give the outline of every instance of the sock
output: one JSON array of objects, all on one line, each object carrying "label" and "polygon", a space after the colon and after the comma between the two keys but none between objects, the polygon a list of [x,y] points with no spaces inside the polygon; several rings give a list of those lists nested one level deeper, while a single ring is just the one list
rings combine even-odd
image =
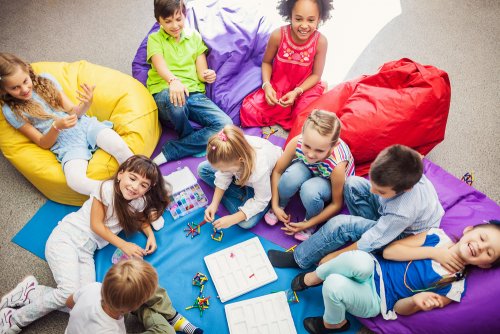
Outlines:
[{"label": "sock", "polygon": [[182,331],[188,334],[203,334],[203,330],[199,328],[198,328],[191,323],[179,313],[177,312],[175,316],[171,319],[167,321],[173,326],[176,331]]},{"label": "sock", "polygon": [[268,253],[268,257],[271,263],[274,267],[283,268],[299,268],[299,267],[294,258],[293,253],[294,252],[286,252],[275,250],[269,250]]},{"label": "sock", "polygon": [[153,162],[157,164],[159,166],[167,162],[167,160],[165,156],[161,151],[153,160]]}]

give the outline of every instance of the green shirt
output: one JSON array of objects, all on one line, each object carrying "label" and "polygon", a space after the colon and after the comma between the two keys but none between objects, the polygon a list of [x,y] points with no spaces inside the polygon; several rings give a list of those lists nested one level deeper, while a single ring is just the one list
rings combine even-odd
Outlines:
[{"label": "green shirt", "polygon": [[[196,68],[196,58],[207,50],[207,48],[198,32],[194,30],[190,31],[184,30],[181,34],[181,38],[178,43],[173,36],[168,35],[161,26],[159,31],[149,35],[147,45],[147,61],[151,64],[151,57],[156,54],[162,55],[166,63],[168,68],[187,88],[189,92],[198,92],[205,93],[205,84],[199,80]],[[167,88],[168,84],[158,73],[153,65],[148,72],[147,87],[151,94],[155,94]]]}]

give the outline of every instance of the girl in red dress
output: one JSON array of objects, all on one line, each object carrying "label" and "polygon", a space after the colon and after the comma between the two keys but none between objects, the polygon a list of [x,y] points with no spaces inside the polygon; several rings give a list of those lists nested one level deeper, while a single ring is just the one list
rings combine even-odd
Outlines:
[{"label": "girl in red dress", "polygon": [[262,61],[262,87],[249,95],[244,99],[240,112],[241,126],[268,126],[279,124],[286,130],[290,129],[297,114],[322,94],[326,87],[320,80],[324,68],[327,49],[327,38],[317,31],[318,25],[330,17],[330,12],[333,8],[331,0],[281,0],[278,6],[279,13],[291,24],[279,28],[272,32]]}]

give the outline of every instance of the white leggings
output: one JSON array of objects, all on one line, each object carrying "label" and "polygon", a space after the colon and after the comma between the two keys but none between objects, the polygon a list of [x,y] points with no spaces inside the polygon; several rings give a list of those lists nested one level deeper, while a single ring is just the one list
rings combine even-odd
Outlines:
[{"label": "white leggings", "polygon": [[[74,159],[66,162],[63,168],[67,183],[70,188],[81,194],[88,195],[100,184],[100,181],[94,180],[87,177],[87,173],[88,161],[81,159]],[[133,153],[122,139],[113,129],[105,128],[99,132],[96,138],[97,146],[112,155],[118,162],[120,164],[133,155]]]}]

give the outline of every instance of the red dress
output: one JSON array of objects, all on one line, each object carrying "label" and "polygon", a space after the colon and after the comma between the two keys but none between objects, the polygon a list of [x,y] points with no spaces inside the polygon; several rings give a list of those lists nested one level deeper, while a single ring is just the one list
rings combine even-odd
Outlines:
[{"label": "red dress", "polygon": [[[306,43],[301,45],[295,44],[292,39],[290,25],[281,27],[281,41],[276,55],[273,61],[272,72],[270,82],[276,93],[277,100],[278,99],[304,82],[312,73],[314,61],[317,45],[320,35],[319,31],[314,32]],[[246,127],[257,126],[271,126],[277,124],[281,125],[284,129],[289,130],[292,126],[297,114],[313,101],[323,94],[326,87],[324,83],[320,82],[311,88],[305,91],[302,95],[298,96],[291,107],[283,107],[279,105],[271,106],[266,103],[264,90],[260,88],[247,96],[243,101],[240,111],[240,117],[242,126]]]}]

